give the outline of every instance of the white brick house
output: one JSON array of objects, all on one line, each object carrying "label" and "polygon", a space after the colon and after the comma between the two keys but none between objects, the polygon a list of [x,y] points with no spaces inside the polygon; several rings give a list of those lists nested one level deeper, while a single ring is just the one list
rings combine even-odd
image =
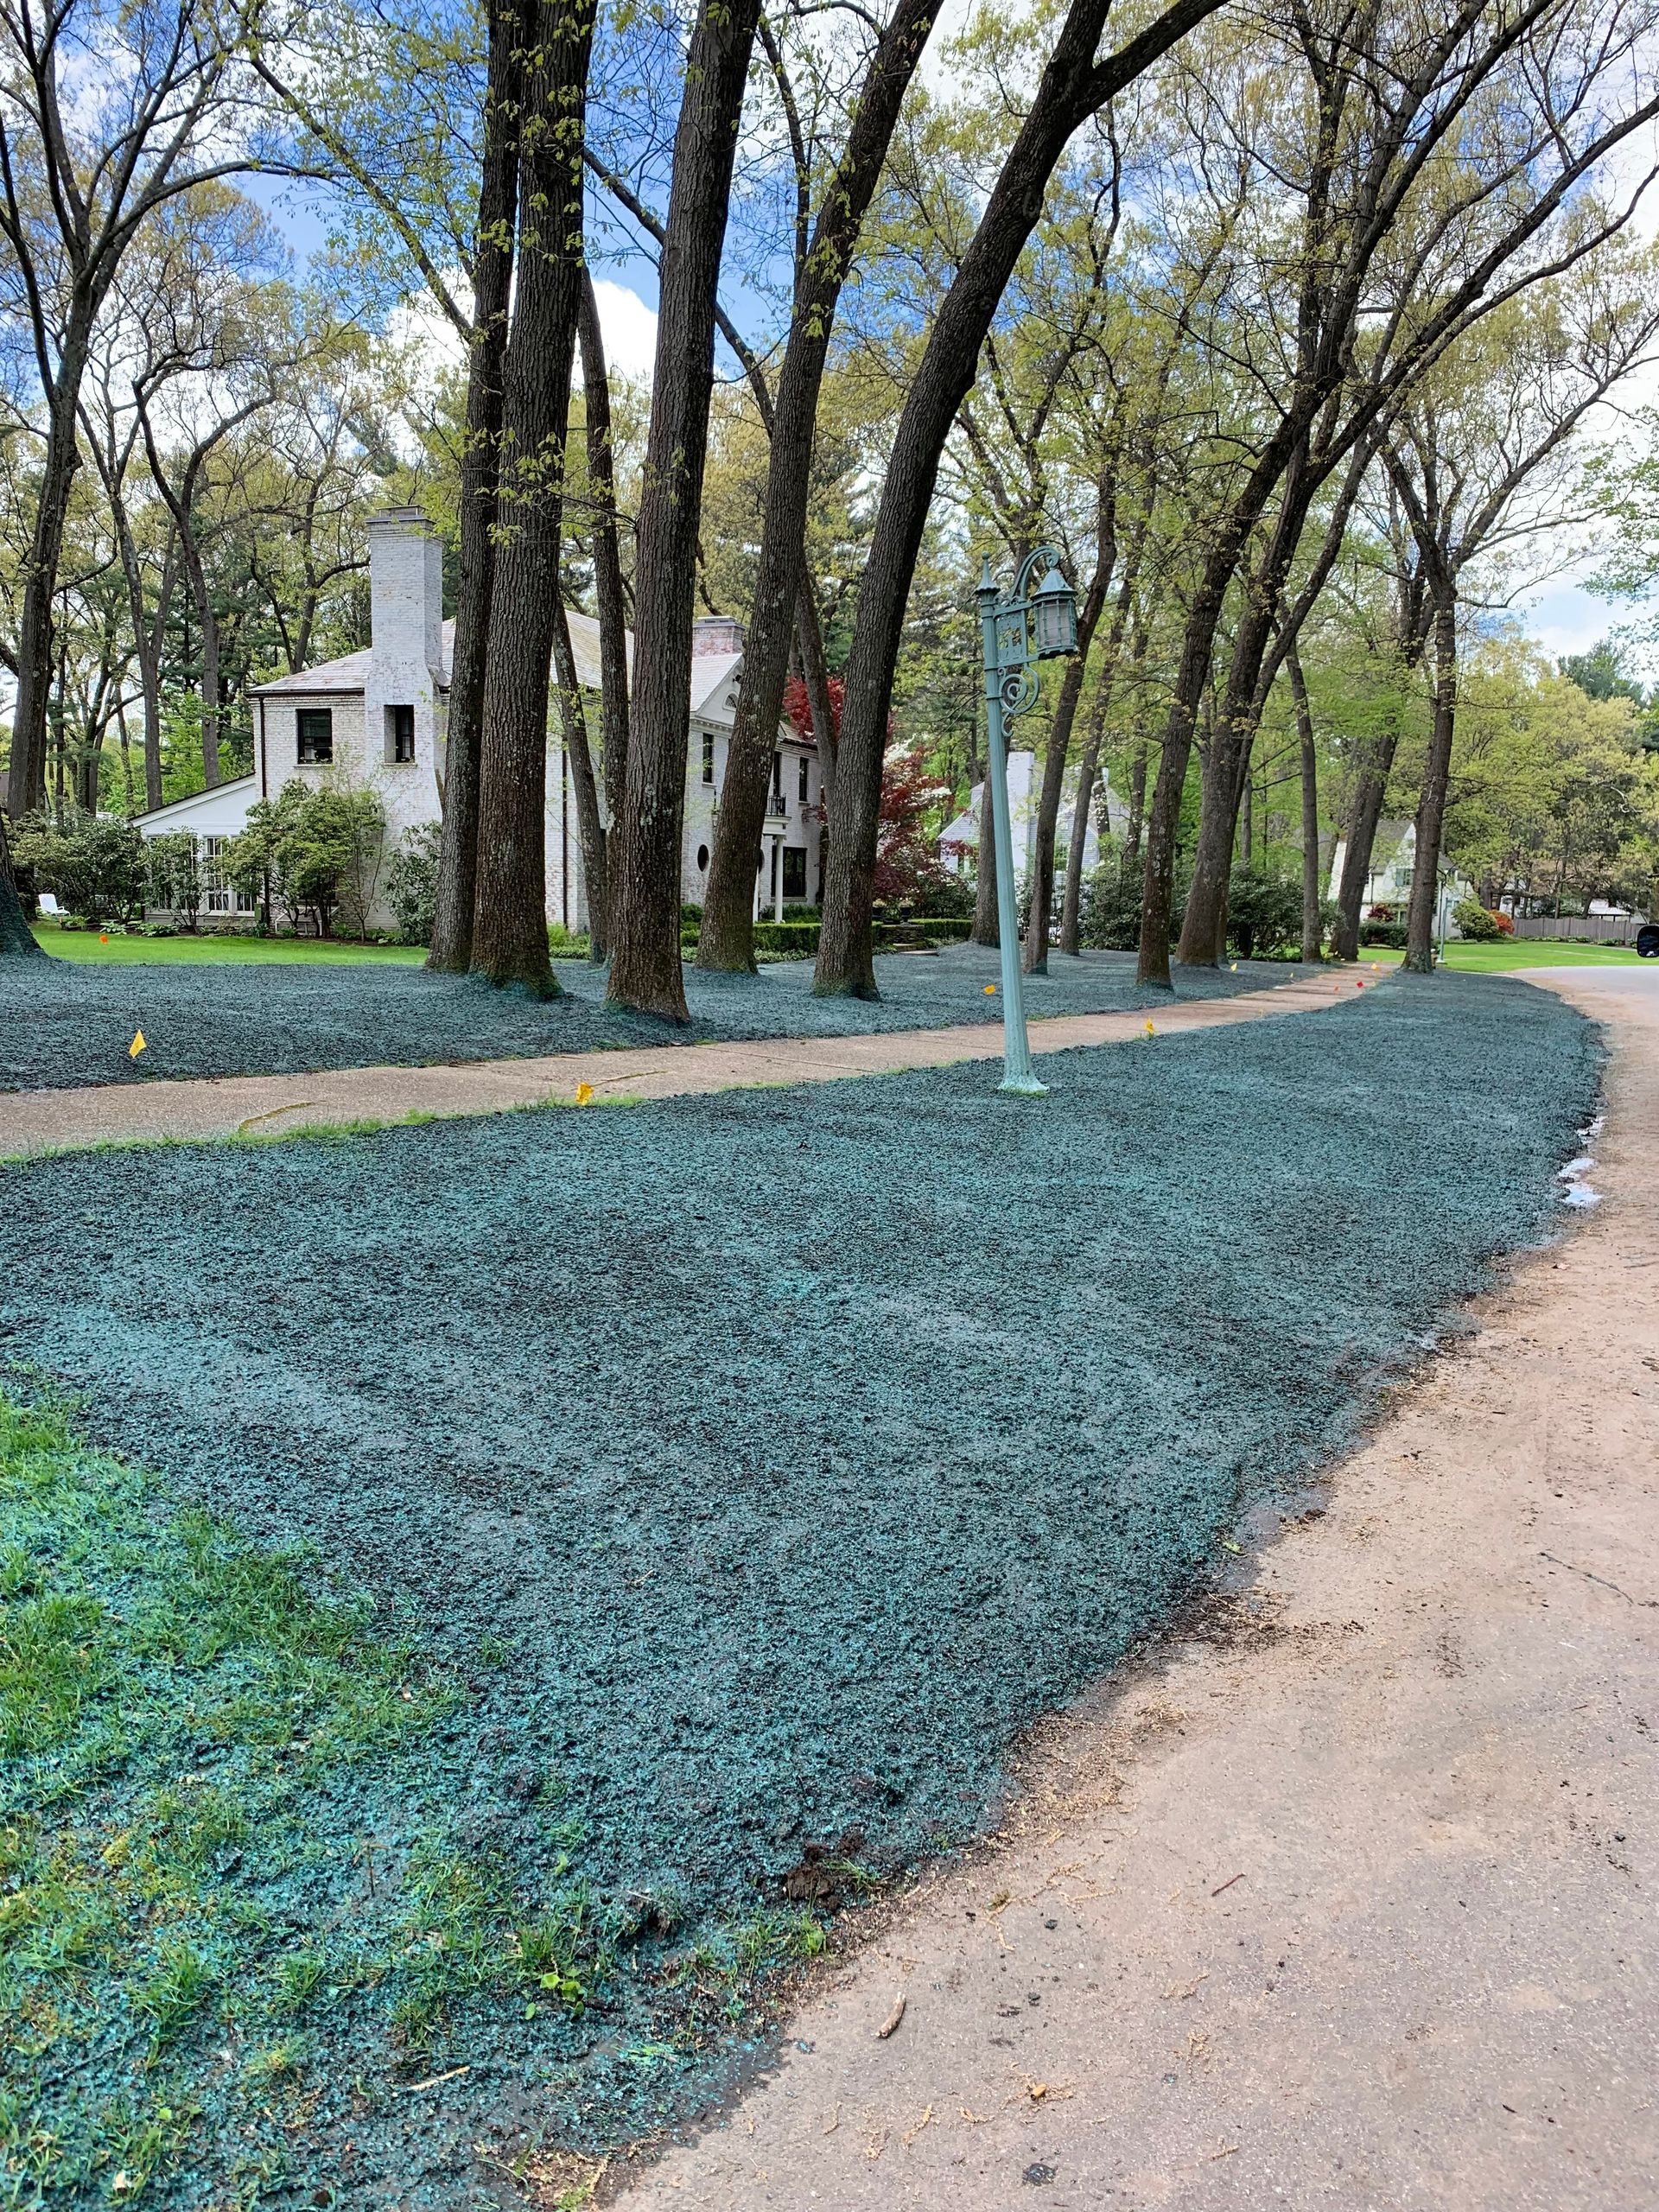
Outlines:
[{"label": "white brick house", "polygon": [[[205,918],[229,919],[252,912],[223,882],[215,865],[219,846],[245,827],[248,808],[295,780],[373,791],[385,811],[388,856],[413,828],[442,821],[445,722],[454,626],[442,619],[442,543],[420,510],[402,508],[375,515],[368,523],[372,643],[366,649],[253,689],[253,772],[137,817],[144,836],[191,830],[204,841]],[[741,673],[743,628],[729,617],[705,617],[694,637],[682,880],[683,898],[701,902]],[[821,786],[816,745],[781,724],[774,758],[773,793],[757,865],[756,911],[818,893]],[[556,711],[550,716],[545,809],[547,916],[574,929],[586,920],[574,794]],[[574,610],[568,618],[579,682],[594,696],[600,689],[598,624]],[[598,772],[599,724],[596,696],[588,729]]]}]

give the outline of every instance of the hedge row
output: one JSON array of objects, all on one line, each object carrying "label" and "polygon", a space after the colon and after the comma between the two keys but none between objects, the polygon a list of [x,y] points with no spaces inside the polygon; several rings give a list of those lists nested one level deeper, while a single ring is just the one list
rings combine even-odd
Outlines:
[{"label": "hedge row", "polygon": [[[821,925],[817,920],[777,922],[765,919],[753,925],[753,943],[756,957],[764,959],[807,958],[817,955]],[[873,938],[878,951],[899,935],[908,938],[919,935],[937,943],[967,940],[973,928],[970,918],[922,918],[911,923],[876,923]],[[682,925],[681,941],[683,951],[696,951],[697,929]]]}]

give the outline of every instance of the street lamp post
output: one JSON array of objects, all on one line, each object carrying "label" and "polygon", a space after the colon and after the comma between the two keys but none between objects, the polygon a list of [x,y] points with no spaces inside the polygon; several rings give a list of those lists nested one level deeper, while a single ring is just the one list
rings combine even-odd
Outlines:
[{"label": "street lamp post", "polygon": [[[1046,1090],[1033,1071],[1025,1014],[1007,771],[1006,726],[1036,703],[1041,688],[1035,664],[1044,659],[1071,656],[1077,652],[1076,594],[1059,569],[1058,550],[1046,544],[1033,550],[1021,564],[1011,594],[1001,598],[987,556],[976,595],[981,619],[987,725],[988,775],[992,813],[1005,1039],[1005,1075],[999,1090],[1022,1096],[1044,1096]],[[1033,589],[1030,580],[1040,573],[1042,581]]]}]

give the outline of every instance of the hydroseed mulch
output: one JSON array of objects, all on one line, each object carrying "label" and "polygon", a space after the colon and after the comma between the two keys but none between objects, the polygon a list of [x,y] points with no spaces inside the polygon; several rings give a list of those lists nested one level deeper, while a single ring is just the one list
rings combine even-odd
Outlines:
[{"label": "hydroseed mulch", "polygon": [[[931,956],[889,956],[875,962],[881,1002],[813,999],[810,962],[772,963],[755,976],[685,976],[692,1022],[677,1026],[606,1006],[603,974],[585,963],[558,963],[564,995],[544,1004],[467,977],[441,976],[412,967],[129,966],[0,959],[0,1090],[172,1078],[297,1072],[371,1065],[414,1065],[675,1042],[858,1034],[1001,1019],[995,951],[955,945]],[[1051,976],[1032,979],[1027,993],[1032,1014],[1102,1012],[1167,1001],[1167,995],[1139,990],[1131,954],[1052,955]],[[1177,969],[1177,995],[1213,998],[1286,981],[1296,971],[1282,963],[1239,963],[1236,970]],[[135,1060],[129,1050],[141,1030],[147,1047]]]},{"label": "hydroseed mulch", "polygon": [[779,1978],[870,1885],[983,1827],[1017,1731],[1116,1660],[1192,1582],[1247,1497],[1298,1480],[1349,1440],[1376,1389],[1510,1250],[1554,1226],[1557,1169],[1594,1109],[1595,1034],[1560,1001],[1522,985],[1446,976],[1400,981],[1304,1018],[1054,1057],[1046,1100],[1001,1098],[982,1066],[608,1111],[499,1118],[259,1148],[205,1146],[77,1155],[0,1169],[0,1326],[25,1394],[50,1376],[83,1395],[79,1429],[167,1482],[78,1452],[44,1420],[3,1452],[6,1775],[0,2133],[12,2202],[108,2202],[147,2183],[147,2203],[468,2207],[575,2177],[534,2146],[599,2147],[692,2110],[738,2060]]}]

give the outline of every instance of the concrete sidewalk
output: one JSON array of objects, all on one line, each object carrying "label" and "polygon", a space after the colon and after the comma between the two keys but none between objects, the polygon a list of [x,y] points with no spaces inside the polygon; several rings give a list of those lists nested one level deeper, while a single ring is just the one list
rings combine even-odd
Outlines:
[{"label": "concrete sidewalk", "polygon": [[[575,1100],[579,1086],[589,1085],[596,1099],[657,1099],[743,1087],[828,1081],[1001,1057],[1000,1023],[862,1036],[674,1046],[419,1067],[378,1066],[318,1072],[0,1093],[0,1159],[116,1141],[268,1136],[342,1123],[473,1116]],[[1154,1010],[1058,1017],[1030,1025],[1036,1054],[1142,1039],[1149,1019],[1157,1037],[1325,1008],[1385,978],[1350,969],[1229,998],[1177,1001]]]}]

